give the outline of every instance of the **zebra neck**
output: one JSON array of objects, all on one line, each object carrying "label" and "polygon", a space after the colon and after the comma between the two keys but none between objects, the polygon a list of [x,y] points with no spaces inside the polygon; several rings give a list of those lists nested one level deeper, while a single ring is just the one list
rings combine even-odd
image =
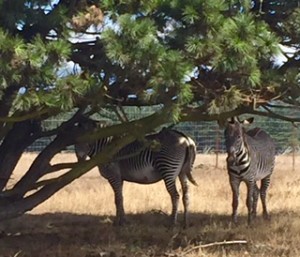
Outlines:
[{"label": "zebra neck", "polygon": [[245,145],[246,144],[242,144],[236,156],[236,160],[235,165],[233,165],[230,167],[231,169],[239,174],[243,173],[248,170],[248,169],[250,165],[250,156],[249,151]]}]

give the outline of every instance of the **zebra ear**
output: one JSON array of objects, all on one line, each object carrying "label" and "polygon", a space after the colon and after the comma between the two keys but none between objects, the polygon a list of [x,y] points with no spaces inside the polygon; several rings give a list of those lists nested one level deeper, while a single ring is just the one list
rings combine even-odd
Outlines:
[{"label": "zebra ear", "polygon": [[221,118],[217,120],[218,124],[220,128],[223,128],[229,125],[229,124],[233,124],[237,122],[237,123],[241,123],[238,117],[234,116],[226,119],[223,119]]},{"label": "zebra ear", "polygon": [[246,119],[241,122],[241,123],[245,125],[249,125],[249,124],[253,123],[254,119],[253,117]]},{"label": "zebra ear", "polygon": [[224,118],[220,117],[221,118],[217,119],[217,122],[219,126],[219,128],[224,128],[228,126],[228,124],[233,124],[234,122],[233,117],[228,118]]},{"label": "zebra ear", "polygon": [[236,122],[239,122],[238,118],[235,116],[233,117],[232,117],[228,119],[228,123],[233,124]]}]

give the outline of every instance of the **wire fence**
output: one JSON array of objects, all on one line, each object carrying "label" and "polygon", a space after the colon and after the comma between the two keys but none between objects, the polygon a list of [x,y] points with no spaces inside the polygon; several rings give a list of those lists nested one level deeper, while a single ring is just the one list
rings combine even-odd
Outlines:
[{"label": "wire fence", "polygon": [[[198,153],[221,153],[225,152],[223,130],[220,129],[216,121],[212,122],[185,122],[177,124],[175,128],[185,133],[195,140],[197,147]],[[276,140],[277,152],[279,154],[298,151],[299,147],[299,129],[295,127],[290,123],[279,120],[269,119],[259,117],[255,117],[255,124],[251,127],[260,127],[264,129]],[[53,138],[46,137],[48,138],[42,138],[38,140],[27,149],[27,151],[40,152],[44,147],[50,143]],[[47,129],[51,129],[55,128],[68,118],[65,114],[64,118],[59,118],[47,120],[43,122],[43,127]],[[135,109],[130,111],[128,116],[132,119],[136,119],[150,114],[149,110],[135,107]],[[116,120],[114,113],[105,110],[105,115],[101,114],[95,119],[103,119]],[[65,150],[73,151],[75,147],[71,147]],[[72,114],[70,112],[69,118]]]},{"label": "wire fence", "polygon": [[[197,148],[198,152],[203,153],[225,153],[224,135],[224,131],[219,126],[216,121],[212,122],[191,122],[181,123],[175,127],[177,128],[193,138],[197,144]],[[255,117],[255,123],[245,129],[250,129],[255,127],[259,127],[263,129],[269,133],[275,141],[276,145],[276,150],[277,154],[289,153],[294,152],[299,152],[300,137],[299,128],[288,122],[280,120],[270,119],[259,117]]]}]

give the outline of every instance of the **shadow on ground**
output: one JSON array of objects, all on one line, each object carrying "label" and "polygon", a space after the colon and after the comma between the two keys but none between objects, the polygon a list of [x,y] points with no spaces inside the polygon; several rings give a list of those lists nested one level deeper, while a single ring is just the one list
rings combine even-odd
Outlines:
[{"label": "shadow on ground", "polygon": [[[191,226],[184,231],[180,225],[171,229],[167,225],[168,217],[163,213],[156,211],[152,211],[146,213],[126,216],[130,222],[126,227],[117,228],[112,225],[112,221],[113,217],[109,216],[78,215],[70,213],[51,213],[36,215],[27,214],[12,220],[0,223],[0,256],[6,257],[15,256],[19,257],[24,256],[32,257],[39,256],[60,256],[58,257],[70,256],[74,257],[81,256],[87,257],[104,256],[118,257],[119,256],[164,256],[165,252],[171,249],[183,248],[191,244],[240,239],[244,239],[244,233],[238,233],[246,228],[246,217],[240,217],[240,229],[233,228],[229,216],[193,213],[190,216]],[[277,219],[287,213],[278,213],[273,215],[273,219]],[[263,222],[260,216],[255,225],[260,226]],[[298,214],[288,213],[299,218]],[[182,215],[180,215],[178,220],[182,220]]]}]

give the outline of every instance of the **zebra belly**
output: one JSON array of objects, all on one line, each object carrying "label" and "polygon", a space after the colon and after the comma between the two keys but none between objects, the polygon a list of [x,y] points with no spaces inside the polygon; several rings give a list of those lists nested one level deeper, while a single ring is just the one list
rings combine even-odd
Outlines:
[{"label": "zebra belly", "polygon": [[131,182],[143,184],[148,184],[155,183],[161,180],[162,178],[159,172],[158,172],[151,166],[146,166],[138,170],[128,168],[130,169],[127,170],[123,169],[121,173],[122,173],[122,179],[126,181]]},{"label": "zebra belly", "polygon": [[263,171],[257,172],[257,173],[255,177],[255,180],[258,181],[263,179],[270,174],[271,174],[271,170],[265,170],[267,171]]}]

